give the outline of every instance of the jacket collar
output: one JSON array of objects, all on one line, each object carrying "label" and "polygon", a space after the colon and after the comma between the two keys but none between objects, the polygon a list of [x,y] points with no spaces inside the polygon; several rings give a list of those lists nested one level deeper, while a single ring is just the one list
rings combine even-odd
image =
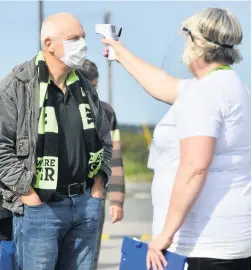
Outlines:
[{"label": "jacket collar", "polygon": [[23,82],[28,82],[32,80],[37,74],[35,66],[35,57],[30,61],[28,61],[22,64],[15,67],[14,68],[12,71],[13,71],[15,77],[19,80]]}]

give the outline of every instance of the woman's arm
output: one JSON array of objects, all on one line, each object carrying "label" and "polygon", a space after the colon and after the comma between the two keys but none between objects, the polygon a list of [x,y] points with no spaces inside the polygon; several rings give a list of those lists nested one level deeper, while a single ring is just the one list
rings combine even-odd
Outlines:
[{"label": "woman's arm", "polygon": [[[122,65],[149,94],[154,97],[154,98],[169,104],[173,104],[178,96],[179,92],[178,88],[179,86],[180,79],[171,76],[164,71],[150,64],[139,58],[133,54],[128,50],[119,42],[111,40],[103,39],[103,43],[110,45],[114,48],[116,55],[116,60],[122,64]],[[105,48],[105,56],[109,55],[108,54],[108,48]]]}]

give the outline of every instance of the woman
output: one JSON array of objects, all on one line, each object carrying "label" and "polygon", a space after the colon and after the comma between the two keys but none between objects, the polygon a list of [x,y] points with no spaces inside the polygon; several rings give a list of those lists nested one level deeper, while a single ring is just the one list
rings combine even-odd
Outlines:
[{"label": "woman", "polygon": [[[236,17],[229,11],[216,8],[209,8],[188,19],[182,26],[186,41],[183,59],[195,78],[191,80],[181,80],[173,77],[136,57],[118,42],[109,40],[102,40],[107,45],[111,45],[116,53],[116,59],[141,85],[150,95],[159,100],[173,105],[169,111],[156,127],[149,160],[149,167],[153,168],[155,172],[152,189],[152,197],[154,209],[153,228],[153,239],[149,244],[149,249],[147,257],[147,269],[161,270],[166,263],[161,251],[165,249],[184,255],[188,257],[189,270],[203,270],[232,269],[243,270],[251,269],[250,262],[250,183],[251,179],[250,170],[250,97],[249,93],[237,74],[231,69],[231,65],[241,60],[241,56],[237,46],[242,42],[242,29]],[[105,57],[109,50],[105,47]]]}]

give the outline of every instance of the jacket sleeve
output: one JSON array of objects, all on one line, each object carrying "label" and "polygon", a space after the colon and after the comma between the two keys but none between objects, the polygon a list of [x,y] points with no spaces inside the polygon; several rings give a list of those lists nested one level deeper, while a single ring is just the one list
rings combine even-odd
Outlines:
[{"label": "jacket sleeve", "polygon": [[18,158],[16,152],[16,134],[17,124],[18,110],[13,98],[11,97],[9,93],[14,92],[14,82],[12,82],[5,84],[2,81],[0,84],[0,181],[6,186],[15,194],[18,196],[25,195],[27,194],[31,185],[33,178],[33,173],[27,170],[22,162]]},{"label": "jacket sleeve", "polygon": [[123,163],[122,153],[120,141],[120,133],[117,122],[116,115],[113,109],[111,107],[111,120],[110,118],[111,133],[113,149],[112,154],[112,174],[111,179],[108,186],[108,192],[109,200],[111,205],[117,205],[121,207],[122,207],[124,203],[125,191],[125,181]]}]

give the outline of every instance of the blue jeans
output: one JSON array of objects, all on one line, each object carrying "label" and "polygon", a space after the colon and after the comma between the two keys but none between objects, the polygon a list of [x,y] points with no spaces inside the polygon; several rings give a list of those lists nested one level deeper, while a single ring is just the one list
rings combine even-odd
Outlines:
[{"label": "blue jeans", "polygon": [[105,201],[102,199],[93,198],[89,193],[84,194],[72,197],[62,196],[62,201],[47,203],[43,203],[39,206],[25,206],[23,216],[14,215],[14,239],[16,243],[17,251],[17,257],[18,269],[27,270],[93,270],[97,268],[96,251],[100,236],[101,220],[101,210]]}]

